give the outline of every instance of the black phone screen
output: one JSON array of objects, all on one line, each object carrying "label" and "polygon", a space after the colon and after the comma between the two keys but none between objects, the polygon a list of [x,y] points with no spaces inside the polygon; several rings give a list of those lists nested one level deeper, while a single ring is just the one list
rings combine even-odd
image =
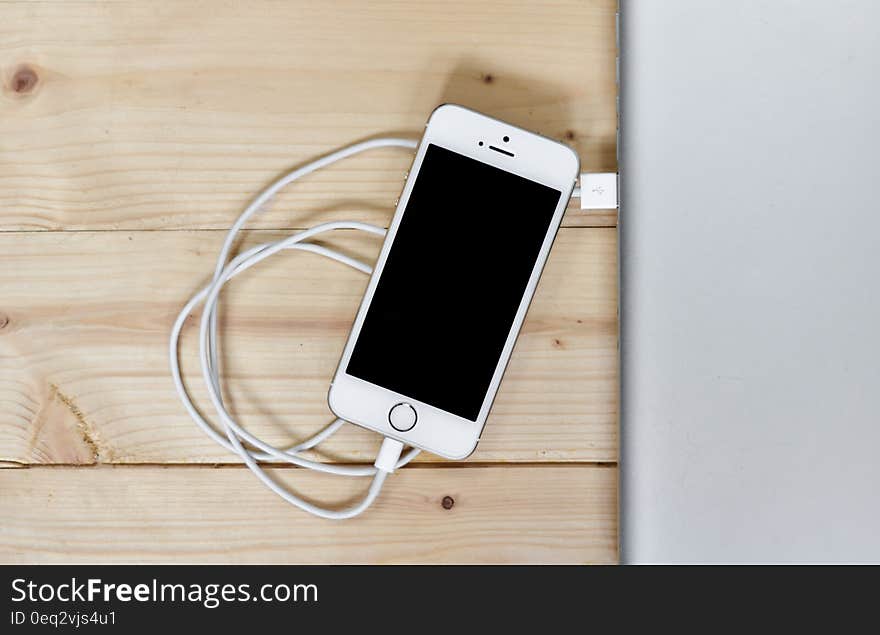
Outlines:
[{"label": "black phone screen", "polygon": [[476,421],[562,192],[436,145],[429,144],[347,367],[348,374],[469,420]]}]

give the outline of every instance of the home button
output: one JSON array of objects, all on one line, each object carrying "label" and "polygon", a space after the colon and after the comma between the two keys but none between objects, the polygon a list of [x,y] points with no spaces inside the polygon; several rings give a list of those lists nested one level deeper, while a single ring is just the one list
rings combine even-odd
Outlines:
[{"label": "home button", "polygon": [[390,409],[388,417],[390,425],[396,430],[400,432],[406,432],[412,429],[415,425],[417,421],[417,414],[414,408],[409,403],[398,403]]}]

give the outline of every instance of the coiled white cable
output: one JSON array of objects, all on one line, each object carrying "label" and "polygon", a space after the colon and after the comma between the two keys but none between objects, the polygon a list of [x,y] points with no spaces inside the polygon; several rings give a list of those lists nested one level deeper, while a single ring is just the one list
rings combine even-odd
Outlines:
[{"label": "coiled white cable", "polygon": [[[211,438],[226,449],[239,455],[251,471],[267,486],[287,501],[303,510],[323,518],[340,519],[350,518],[363,512],[377,497],[388,473],[409,463],[420,451],[412,448],[401,459],[402,443],[385,438],[374,466],[347,466],[306,459],[301,454],[329,438],[346,422],[338,418],[306,441],[285,449],[276,448],[243,429],[228,412],[222,400],[218,360],[217,303],[224,284],[235,276],[284,249],[296,249],[325,256],[369,275],[373,271],[369,265],[328,248],[307,242],[316,235],[338,229],[360,230],[379,236],[385,236],[385,229],[362,222],[342,221],[321,224],[278,241],[255,246],[229,259],[237,234],[251,216],[261,209],[275,194],[291,182],[340,160],[370,149],[385,147],[416,148],[417,142],[413,140],[389,137],[373,139],[345,147],[302,166],[282,176],[265,189],[248,205],[229,230],[218,256],[213,278],[184,305],[173,325],[169,343],[169,361],[176,390],[190,417]],[[287,463],[331,474],[373,477],[367,493],[359,503],[343,509],[330,509],[318,506],[294,494],[272,479],[261,467],[260,463]],[[221,435],[200,413],[193,402],[182,379],[179,361],[179,342],[184,323],[190,314],[200,303],[204,303],[199,330],[199,357],[203,376],[210,399],[225,434]]]}]

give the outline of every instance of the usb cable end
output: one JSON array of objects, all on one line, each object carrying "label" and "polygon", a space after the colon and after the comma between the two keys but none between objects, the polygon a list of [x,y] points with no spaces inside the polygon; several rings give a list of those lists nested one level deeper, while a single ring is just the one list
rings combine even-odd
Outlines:
[{"label": "usb cable end", "polygon": [[580,198],[580,209],[585,210],[598,210],[615,209],[619,208],[618,187],[618,173],[581,173],[578,187],[574,189],[572,196]]},{"label": "usb cable end", "polygon": [[402,453],[404,446],[401,442],[391,438],[385,437],[375,460],[374,465],[377,469],[388,474],[393,473]]}]

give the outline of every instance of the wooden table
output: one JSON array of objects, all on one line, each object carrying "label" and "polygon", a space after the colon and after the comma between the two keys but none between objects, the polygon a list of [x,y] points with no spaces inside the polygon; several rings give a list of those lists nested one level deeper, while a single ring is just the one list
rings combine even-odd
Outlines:
[{"label": "wooden table", "polygon": [[[170,323],[186,298],[206,280],[225,230],[253,194],[283,170],[354,140],[390,133],[417,137],[435,105],[455,101],[566,142],[578,149],[584,170],[615,171],[615,0],[394,2],[49,2],[0,3],[0,466],[0,562],[608,562],[616,560],[617,364],[616,215],[569,208],[477,453],[457,464],[427,456],[391,477],[377,504],[357,520],[334,522],[313,518],[281,501],[191,422],[174,394],[165,357]],[[249,429],[279,444],[301,438],[330,421],[325,393],[367,277],[320,258],[294,253],[270,260],[230,285],[223,316],[225,373],[234,410]],[[387,223],[412,155],[391,148],[353,159],[293,186],[251,224],[244,243],[268,240],[331,218]],[[275,476],[316,500],[343,503],[361,493],[367,482],[278,468]],[[378,446],[377,437],[352,426],[333,439],[324,458],[347,462],[370,462]],[[379,251],[377,240],[342,232],[331,242],[370,260]],[[182,354],[195,393],[204,404],[191,327]]]}]

